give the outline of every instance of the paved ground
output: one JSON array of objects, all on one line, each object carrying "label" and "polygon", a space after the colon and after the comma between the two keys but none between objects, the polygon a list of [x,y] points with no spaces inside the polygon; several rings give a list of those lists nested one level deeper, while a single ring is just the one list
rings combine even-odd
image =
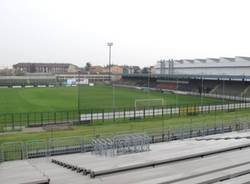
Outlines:
[{"label": "paved ground", "polygon": [[[84,183],[97,184],[102,183],[106,184],[115,183],[123,184],[128,183],[146,184],[163,183],[200,183],[205,182],[226,184],[227,183],[238,184],[250,182],[250,148],[245,148],[241,150],[237,150],[188,160],[170,163],[152,167],[143,168],[98,176],[94,178],[90,178],[90,176],[81,174],[53,163],[51,163],[51,158],[56,159],[64,162],[86,167],[96,172],[104,171],[111,169],[115,170],[125,166],[132,166],[136,164],[143,164],[149,162],[171,159],[194,154],[235,146],[250,144],[250,139],[244,137],[250,136],[250,132],[246,131],[244,132],[235,132],[217,135],[208,136],[203,138],[242,137],[241,139],[199,140],[198,142],[195,138],[181,141],[175,141],[167,143],[160,143],[151,145],[151,151],[120,156],[112,157],[102,157],[88,153],[65,155],[48,158],[30,159],[32,160],[6,162],[0,165],[0,184],[20,183],[24,177],[22,177],[27,175],[26,179],[32,179],[36,176],[43,178],[49,177],[52,184],[75,183]],[[33,168],[32,173],[30,168]],[[20,170],[22,172],[15,172]],[[221,182],[217,181],[224,180]]]},{"label": "paved ground", "polygon": [[0,136],[1,135],[16,134],[17,132],[28,133],[29,133],[44,132],[45,130],[41,127],[31,127],[27,128],[23,126],[18,130],[14,131],[0,132]]},{"label": "paved ground", "polygon": [[21,160],[19,161],[15,161],[5,162],[1,164],[0,165],[0,183],[2,184],[6,183],[7,184],[28,183],[46,183],[44,182],[48,181],[49,177],[47,176],[30,163],[27,161]]}]

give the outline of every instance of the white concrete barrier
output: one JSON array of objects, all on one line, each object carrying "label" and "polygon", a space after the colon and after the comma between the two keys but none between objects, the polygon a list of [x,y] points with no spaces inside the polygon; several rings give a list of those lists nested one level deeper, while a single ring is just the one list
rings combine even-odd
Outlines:
[{"label": "white concrete barrier", "polygon": [[[137,110],[120,111],[116,112],[105,112],[91,113],[81,114],[80,117],[81,121],[100,120],[116,119],[129,118],[136,118],[141,117],[156,116],[173,114],[186,113],[189,111],[192,112],[200,112],[221,111],[226,111],[234,109],[248,108],[250,107],[250,103],[238,103],[236,104],[212,105],[208,106],[209,105],[199,106],[189,106],[185,107],[185,106],[181,107],[167,108],[157,108],[153,109]],[[196,108],[193,111],[192,108]]]}]

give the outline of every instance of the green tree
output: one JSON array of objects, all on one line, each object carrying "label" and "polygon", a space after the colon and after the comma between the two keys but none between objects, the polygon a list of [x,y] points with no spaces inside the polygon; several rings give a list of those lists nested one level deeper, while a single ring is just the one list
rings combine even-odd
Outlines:
[{"label": "green tree", "polygon": [[87,62],[85,66],[85,70],[88,71],[90,70],[91,66],[92,66],[90,62]]},{"label": "green tree", "polygon": [[145,74],[149,73],[149,69],[150,70],[148,67],[144,67],[142,70],[142,73]]}]

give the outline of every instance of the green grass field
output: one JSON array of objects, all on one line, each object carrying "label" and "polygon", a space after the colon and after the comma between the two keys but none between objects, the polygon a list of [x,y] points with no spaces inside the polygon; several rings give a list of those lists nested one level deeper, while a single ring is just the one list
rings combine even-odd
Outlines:
[{"label": "green grass field", "polygon": [[[0,113],[13,113],[24,112],[44,112],[59,111],[76,110],[78,106],[78,88],[74,87],[59,87],[57,88],[50,88],[8,89],[0,89]],[[171,94],[165,94],[158,92],[145,92],[140,90],[121,88],[114,88],[114,91],[111,86],[98,85],[93,87],[86,86],[80,88],[80,108],[84,110],[85,109],[93,109],[112,108],[113,99],[115,107],[133,107],[134,105],[135,99],[156,99],[163,98],[166,105],[187,104],[200,104],[200,97],[179,95]],[[208,98],[203,97],[203,104],[219,104],[223,102],[218,99]]]}]

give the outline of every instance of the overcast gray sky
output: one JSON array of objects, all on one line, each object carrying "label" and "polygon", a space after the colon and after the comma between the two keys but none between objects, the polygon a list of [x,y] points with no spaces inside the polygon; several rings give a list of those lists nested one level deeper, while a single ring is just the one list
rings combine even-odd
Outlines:
[{"label": "overcast gray sky", "polygon": [[113,62],[116,64],[141,65],[139,66],[153,65],[157,60],[172,58],[176,59],[216,57],[225,56],[229,57],[238,56],[250,56],[250,25],[249,21],[250,17],[250,1],[246,0],[0,0],[0,67],[9,66],[18,62],[71,62],[82,67],[87,62],[103,65],[108,62],[108,49],[106,45],[108,41],[114,42],[113,51]]}]

